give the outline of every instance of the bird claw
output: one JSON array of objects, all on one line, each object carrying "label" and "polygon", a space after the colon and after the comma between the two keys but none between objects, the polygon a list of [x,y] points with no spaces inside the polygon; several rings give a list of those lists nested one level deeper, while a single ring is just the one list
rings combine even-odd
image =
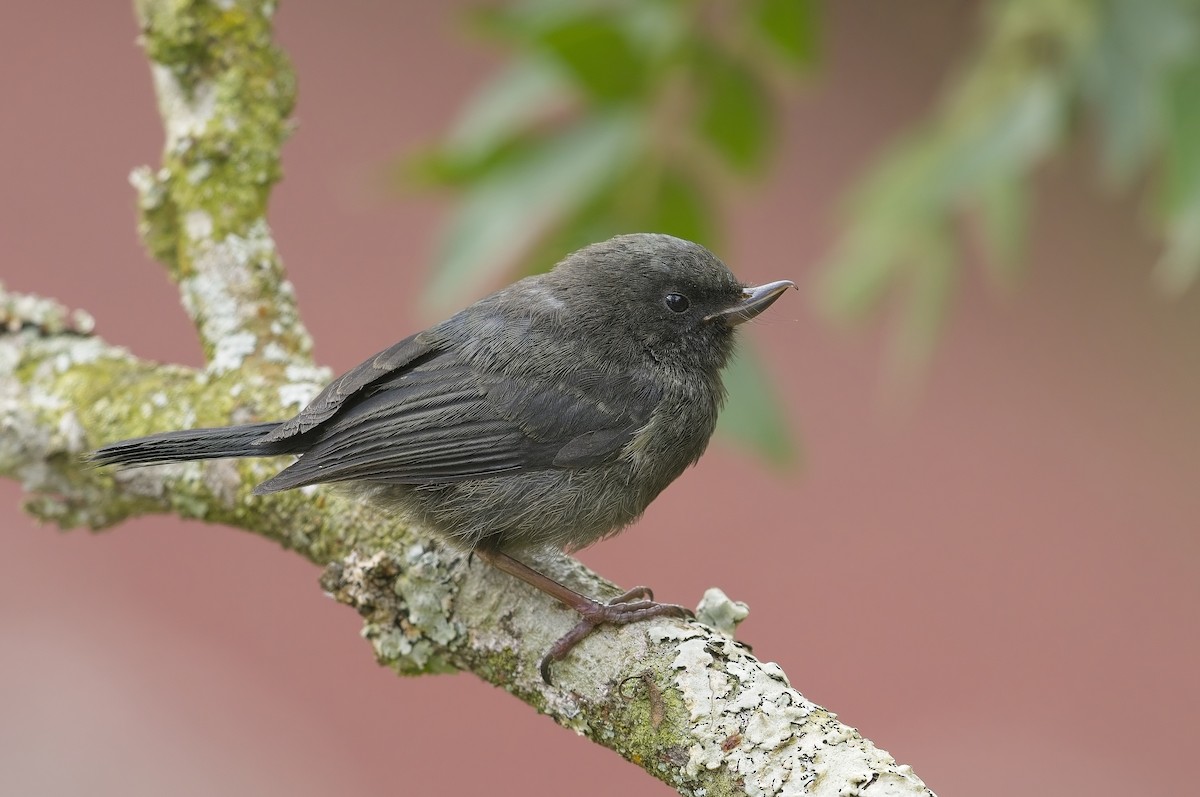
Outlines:
[{"label": "bird claw", "polygon": [[578,610],[581,619],[570,631],[554,643],[540,661],[539,671],[545,684],[552,684],[550,667],[554,662],[563,660],[575,646],[601,625],[623,625],[661,617],[694,618],[694,613],[688,609],[678,605],[653,602],[653,592],[647,587],[636,587],[604,603],[593,601]]}]

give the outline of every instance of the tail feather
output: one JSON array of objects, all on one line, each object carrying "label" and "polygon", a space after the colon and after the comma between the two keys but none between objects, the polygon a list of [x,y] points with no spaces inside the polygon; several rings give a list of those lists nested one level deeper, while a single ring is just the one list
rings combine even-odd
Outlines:
[{"label": "tail feather", "polygon": [[135,466],[174,462],[231,457],[270,456],[289,453],[290,444],[294,444],[294,440],[257,446],[253,442],[279,427],[279,422],[265,422],[238,426],[172,431],[108,444],[88,454],[87,458],[95,464]]}]

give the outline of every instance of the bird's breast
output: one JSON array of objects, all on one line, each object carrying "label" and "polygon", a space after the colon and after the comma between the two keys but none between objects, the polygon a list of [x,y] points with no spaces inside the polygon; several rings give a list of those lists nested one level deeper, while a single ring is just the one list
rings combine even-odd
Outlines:
[{"label": "bird's breast", "polygon": [[715,428],[721,397],[718,391],[707,389],[707,385],[694,384],[687,389],[669,391],[655,408],[647,422],[626,445],[622,455],[629,462],[631,481],[644,482],[654,497],[702,455]]}]

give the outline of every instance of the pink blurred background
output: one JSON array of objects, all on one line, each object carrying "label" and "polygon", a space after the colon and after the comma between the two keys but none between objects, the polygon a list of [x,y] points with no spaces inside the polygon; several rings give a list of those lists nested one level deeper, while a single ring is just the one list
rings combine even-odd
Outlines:
[{"label": "pink blurred background", "polygon": [[[664,599],[692,604],[713,584],[754,609],[739,633],[763,659],[779,661],[799,689],[869,736],[945,795],[1175,793],[1191,774],[1200,710],[1200,289],[1173,303],[1153,295],[1147,272],[1156,255],[1139,200],[1102,194],[1087,151],[1057,161],[1039,176],[1028,280],[1010,297],[994,296],[971,269],[923,389],[911,399],[889,402],[881,375],[882,329],[849,336],[824,327],[799,295],[788,296],[752,328],[806,447],[804,468],[774,473],[739,452],[719,446],[661,497],[634,530],[583,553],[586,563],[622,584],[650,582]],[[0,481],[0,793],[7,795],[312,795],[333,793],[670,794],[669,788],[468,675],[402,680],[375,665],[354,613],[320,594],[317,567],[241,531],[148,517],[99,536],[38,527],[19,511],[19,487]],[[278,12],[278,36],[299,71],[299,131],[285,148],[286,178],[273,195],[270,218],[322,361],[339,370],[432,320],[416,303],[446,202],[386,196],[377,186],[380,164],[442,132],[464,98],[499,60],[460,32],[454,8],[432,3],[288,0]],[[131,167],[157,162],[162,136],[131,10],[123,3],[75,2],[0,5],[0,276],[9,289],[51,295],[95,314],[99,333],[145,357],[199,365],[199,347],[161,268],[148,261],[135,237]],[[767,184],[738,196],[724,257],[744,280],[810,279],[833,238],[836,202],[886,141],[925,111],[978,33],[978,7],[944,1],[903,5],[875,0],[828,10],[824,67],[789,107],[783,155]]]}]

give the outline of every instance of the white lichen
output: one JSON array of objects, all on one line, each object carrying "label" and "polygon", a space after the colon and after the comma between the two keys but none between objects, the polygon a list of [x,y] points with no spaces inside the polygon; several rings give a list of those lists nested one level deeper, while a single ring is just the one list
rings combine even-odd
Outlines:
[{"label": "white lichen", "polygon": [[190,168],[185,176],[188,183],[195,185],[201,183],[211,175],[213,167],[210,161],[206,160],[201,160]]},{"label": "white lichen", "polygon": [[653,640],[678,642],[674,661],[676,685],[692,725],[689,734],[693,741],[682,774],[691,777],[723,766],[737,775],[748,795],[763,797],[822,794],[846,797],[859,793],[856,785],[847,790],[845,784],[871,785],[870,795],[910,794],[925,787],[910,770],[898,767],[891,757],[788,686],[779,665],[760,663],[730,638],[717,641],[697,631],[661,624],[648,629]]},{"label": "white lichen", "polygon": [[73,329],[77,332],[83,334],[89,334],[93,332],[95,327],[95,319],[91,314],[82,309],[76,309],[71,311],[70,318]]},{"label": "white lichen", "polygon": [[214,226],[211,215],[205,211],[194,208],[183,215],[183,228],[186,235],[193,241],[207,241],[212,237]]},{"label": "white lichen", "polygon": [[51,335],[66,332],[85,335],[91,332],[95,320],[87,313],[79,310],[71,311],[56,301],[31,294],[8,293],[0,281],[0,332],[16,333],[29,328],[35,329],[45,335]]},{"label": "white lichen", "polygon": [[255,272],[274,257],[274,244],[266,223],[260,220],[253,225],[246,236],[231,234],[219,241],[208,241],[210,218],[200,211],[192,211],[185,220],[188,233],[197,243],[191,273],[181,281],[181,293],[185,308],[199,326],[201,334],[214,348],[215,353],[208,370],[218,375],[240,367],[245,357],[253,353],[258,347],[257,337],[245,329],[249,323],[257,320],[257,301],[260,297]]},{"label": "white lichen", "polygon": [[701,622],[730,637],[734,636],[737,625],[747,618],[750,610],[746,603],[730,599],[721,589],[714,587],[706,591],[696,610],[696,619]]},{"label": "white lichen", "polygon": [[21,351],[14,339],[0,337],[0,377],[4,377],[4,381],[0,381],[0,386],[8,390],[0,390],[0,396],[10,390],[15,393],[18,384],[13,377],[22,359]]},{"label": "white lichen", "polygon": [[451,582],[442,576],[446,566],[442,559],[446,554],[438,549],[417,543],[409,546],[405,552],[406,565],[393,587],[397,595],[403,598],[408,610],[408,620],[412,627],[442,648],[465,632],[462,626],[449,620],[451,604],[455,591]]},{"label": "white lichen", "polygon": [[161,115],[166,129],[166,149],[177,154],[186,151],[190,141],[203,135],[216,110],[217,91],[214,83],[210,81],[198,81],[185,88],[172,69],[160,63],[151,63],[151,70]]},{"label": "white lichen", "polygon": [[144,211],[149,211],[160,207],[167,197],[167,187],[170,176],[170,172],[165,168],[161,168],[156,172],[147,166],[140,166],[132,170],[129,175],[128,180],[138,196],[139,208]]},{"label": "white lichen", "polygon": [[111,356],[113,352],[112,348],[99,339],[87,337],[74,340],[54,359],[56,368],[61,366],[60,373],[79,365],[84,365],[96,362],[102,358]]},{"label": "white lichen", "polygon": [[328,368],[318,366],[293,364],[285,367],[285,377],[288,381],[279,387],[279,397],[281,405],[285,408],[294,407],[299,410],[308,404],[333,377]]},{"label": "white lichen", "polygon": [[257,338],[253,333],[245,331],[231,333],[217,340],[208,368],[213,374],[221,374],[234,371],[240,368],[246,357],[254,353],[257,343]]},{"label": "white lichen", "polygon": [[79,455],[88,449],[86,431],[80,422],[75,412],[67,409],[59,419],[57,426],[55,438],[56,447],[59,451],[73,455]]},{"label": "white lichen", "polygon": [[281,363],[286,362],[292,358],[287,350],[276,341],[270,341],[264,346],[262,354],[263,359],[269,362]]},{"label": "white lichen", "polygon": [[381,552],[366,557],[353,550],[342,562],[339,597],[358,607],[360,601],[372,607],[372,618],[363,629],[363,635],[370,640],[381,662],[402,671],[422,671],[431,667],[444,671],[448,666],[440,659],[445,646],[464,632],[462,627],[449,621],[449,604],[452,599],[451,583],[440,575],[445,566],[436,551],[415,545],[405,552],[405,562],[392,588],[395,600],[375,594],[373,584],[382,569],[385,573],[395,565],[387,561],[391,555]]},{"label": "white lichen", "polygon": [[14,347],[0,345],[0,375],[5,379],[0,379],[0,473],[17,475],[19,469],[30,466],[36,459],[29,456],[30,451],[38,448],[27,438],[31,435],[41,434],[34,415],[22,403],[19,385],[15,379],[8,378],[9,369],[4,366],[9,357],[8,350]]}]

